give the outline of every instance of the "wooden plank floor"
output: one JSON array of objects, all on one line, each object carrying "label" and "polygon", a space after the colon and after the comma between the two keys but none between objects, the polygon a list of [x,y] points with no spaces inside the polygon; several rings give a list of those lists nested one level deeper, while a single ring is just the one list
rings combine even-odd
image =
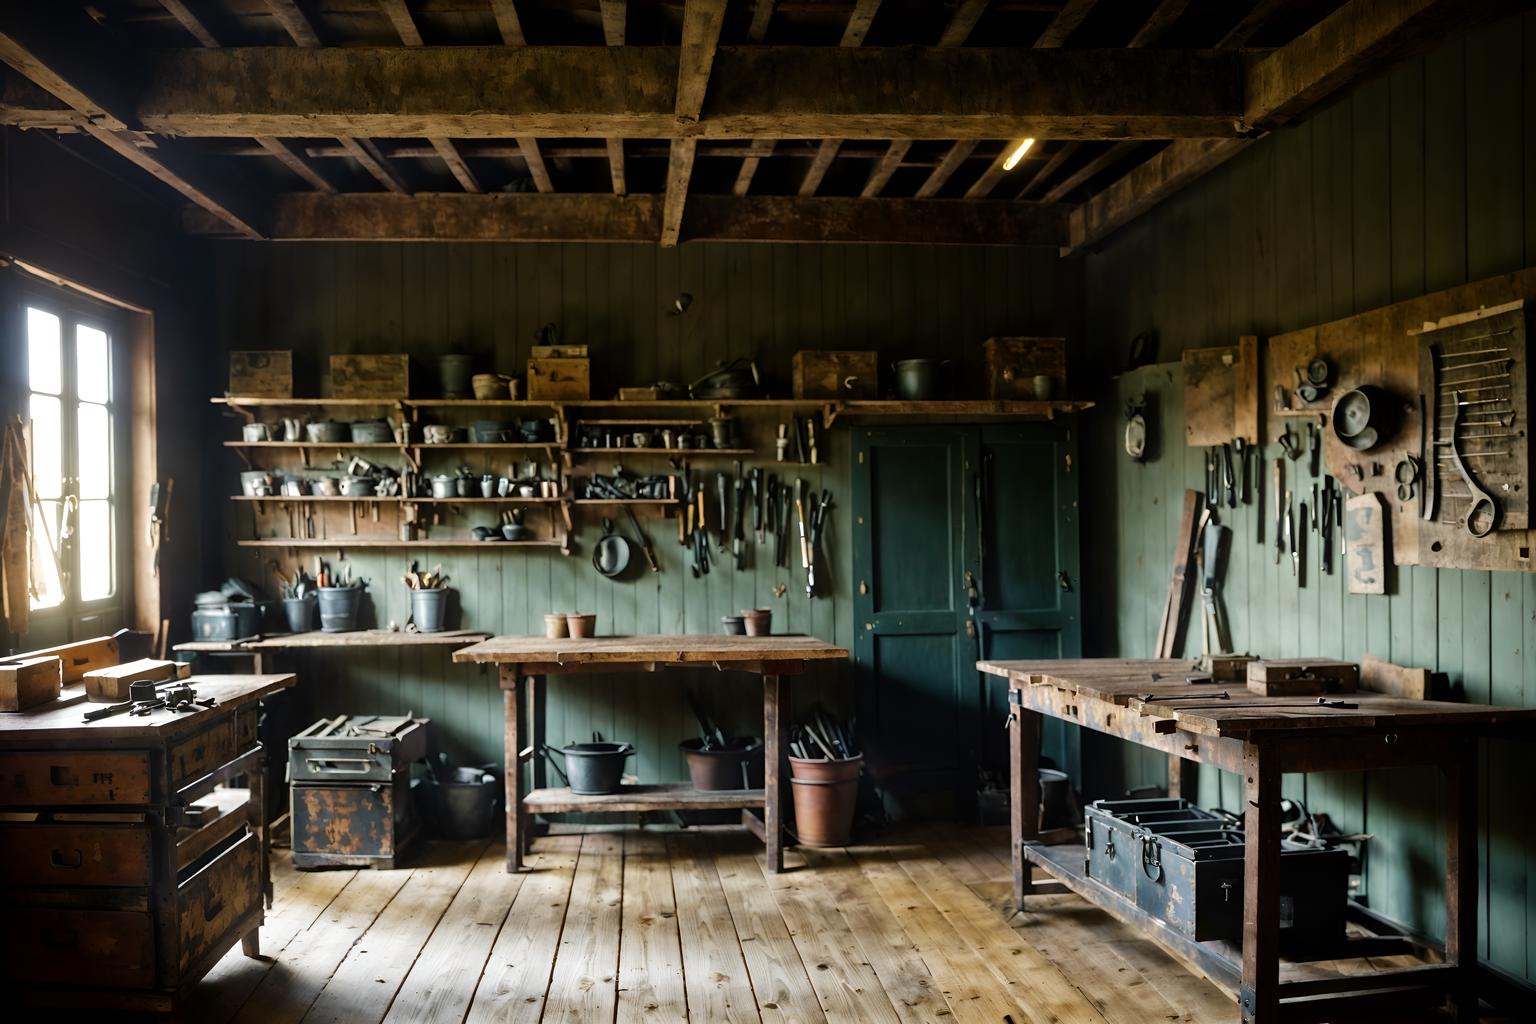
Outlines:
[{"label": "wooden plank floor", "polygon": [[1020,1024],[1147,1024],[1152,1021],[1225,1024],[1236,1019],[1235,1003],[1152,944],[1074,896],[1036,897],[1038,909],[1009,921],[1003,911],[1010,890],[1004,829],[928,828],[848,851],[790,851],[785,875],[765,872],[761,845],[740,831],[566,831],[538,840],[527,871],[508,876],[499,842],[432,843],[413,867],[392,871],[295,872],[281,851],[273,856],[276,903],[263,930],[260,961],[232,951],[199,987],[180,1019],[201,1022],[569,1022],[762,1022]]}]

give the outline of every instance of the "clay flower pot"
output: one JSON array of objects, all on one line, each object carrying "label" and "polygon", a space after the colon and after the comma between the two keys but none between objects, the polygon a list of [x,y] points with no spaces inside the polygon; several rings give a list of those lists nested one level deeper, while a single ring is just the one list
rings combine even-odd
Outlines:
[{"label": "clay flower pot", "polygon": [[569,635],[566,615],[562,613],[551,613],[544,615],[545,637],[551,639],[565,638]]},{"label": "clay flower pot", "polygon": [[597,616],[593,613],[573,613],[566,616],[568,630],[570,638],[589,638],[594,636]]}]

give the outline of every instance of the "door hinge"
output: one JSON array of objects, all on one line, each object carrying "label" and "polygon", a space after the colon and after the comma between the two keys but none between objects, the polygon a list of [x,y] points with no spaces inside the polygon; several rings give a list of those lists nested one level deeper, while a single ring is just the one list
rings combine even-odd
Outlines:
[{"label": "door hinge", "polygon": [[977,635],[977,629],[975,621],[971,619],[967,619],[965,624],[967,637],[975,639]]}]

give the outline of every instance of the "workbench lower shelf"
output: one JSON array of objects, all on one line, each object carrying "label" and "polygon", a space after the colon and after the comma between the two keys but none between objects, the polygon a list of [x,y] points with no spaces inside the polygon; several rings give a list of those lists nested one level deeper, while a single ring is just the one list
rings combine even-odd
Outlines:
[{"label": "workbench lower shelf", "polygon": [[530,791],[522,800],[525,808],[534,813],[609,813],[681,810],[716,810],[761,809],[766,801],[764,789],[701,791],[687,784],[638,784],[623,786],[616,794],[586,795],[574,793],[569,788],[543,788]]}]

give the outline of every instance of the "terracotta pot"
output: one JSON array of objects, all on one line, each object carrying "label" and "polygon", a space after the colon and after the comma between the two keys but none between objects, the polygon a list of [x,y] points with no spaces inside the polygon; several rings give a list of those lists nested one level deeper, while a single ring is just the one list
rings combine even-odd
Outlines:
[{"label": "terracotta pot", "polygon": [[743,610],[741,614],[747,636],[765,636],[771,634],[772,614],[772,609],[760,609]]},{"label": "terracotta pot", "polygon": [[589,638],[594,635],[597,615],[593,613],[573,613],[566,616],[568,630],[570,638]]},{"label": "terracotta pot", "polygon": [[566,615],[562,613],[552,613],[544,615],[545,637],[551,639],[565,638],[569,635]]},{"label": "terracotta pot", "polygon": [[790,756],[792,793],[795,812],[795,833],[800,844],[814,847],[847,845],[850,838],[859,780],[863,761],[862,757],[839,760],[803,759]]}]

